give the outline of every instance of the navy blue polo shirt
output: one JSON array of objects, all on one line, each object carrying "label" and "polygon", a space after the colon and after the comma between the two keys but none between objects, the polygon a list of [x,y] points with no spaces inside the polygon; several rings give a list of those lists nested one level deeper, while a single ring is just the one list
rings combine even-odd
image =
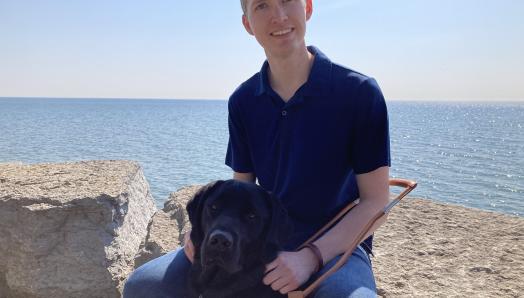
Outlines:
[{"label": "navy blue polo shirt", "polygon": [[[271,192],[283,202],[294,224],[295,232],[285,248],[294,249],[331,219],[341,208],[359,197],[355,175],[369,172],[383,166],[390,166],[390,153],[387,109],[384,98],[375,80],[352,70],[333,63],[315,47],[307,47],[314,56],[312,69],[306,83],[300,87],[289,101],[285,103],[271,87],[268,80],[268,61],[264,63],[261,71],[239,86],[231,96],[228,103],[229,113],[228,123],[230,136],[225,163],[236,172],[253,173],[262,187]],[[371,248],[371,238],[365,242]]]}]

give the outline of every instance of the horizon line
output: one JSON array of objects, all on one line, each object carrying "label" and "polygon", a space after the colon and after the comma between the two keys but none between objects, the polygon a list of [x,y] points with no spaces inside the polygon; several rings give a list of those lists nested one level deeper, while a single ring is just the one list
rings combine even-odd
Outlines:
[{"label": "horizon line", "polygon": [[[150,97],[152,98],[142,97],[75,97],[67,97],[61,96],[57,97],[45,96],[0,96],[0,99],[52,99],[65,100],[69,99],[74,100],[148,100],[171,101],[193,101],[191,100],[200,101],[228,101],[228,99],[220,98],[158,98]],[[524,102],[524,98],[501,98],[497,99],[491,98],[386,98],[386,101],[416,102],[487,102],[498,102],[502,103],[507,102],[509,103]]]}]

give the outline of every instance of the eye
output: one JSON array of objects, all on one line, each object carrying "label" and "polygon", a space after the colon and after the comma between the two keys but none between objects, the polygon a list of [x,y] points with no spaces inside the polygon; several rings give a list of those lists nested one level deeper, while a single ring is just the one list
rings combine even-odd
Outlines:
[{"label": "eye", "polygon": [[257,217],[255,213],[251,212],[250,211],[247,215],[247,217],[249,220],[253,220]]},{"label": "eye", "polygon": [[263,2],[255,6],[255,11],[258,10],[259,10],[263,9],[267,7],[267,4]]},{"label": "eye", "polygon": [[210,207],[211,211],[217,211],[218,210],[218,206],[215,204],[211,204]]}]

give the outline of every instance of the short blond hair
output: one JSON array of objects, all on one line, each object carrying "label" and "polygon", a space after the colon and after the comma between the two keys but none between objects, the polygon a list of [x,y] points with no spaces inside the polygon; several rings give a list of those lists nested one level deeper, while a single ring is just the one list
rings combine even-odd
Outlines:
[{"label": "short blond hair", "polygon": [[246,12],[246,0],[240,0],[243,13],[245,14]]},{"label": "short blond hair", "polygon": [[[243,13],[246,14],[247,9],[246,5],[246,1],[248,0],[240,0]],[[303,0],[304,2],[306,1],[304,0]]]}]

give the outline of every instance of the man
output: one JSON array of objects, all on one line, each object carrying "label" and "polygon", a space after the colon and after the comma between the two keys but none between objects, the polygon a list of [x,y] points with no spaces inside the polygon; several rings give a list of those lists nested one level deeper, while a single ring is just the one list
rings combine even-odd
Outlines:
[{"label": "man", "polygon": [[[383,97],[376,83],[363,75],[331,63],[317,48],[305,46],[306,24],[313,12],[312,0],[242,0],[244,26],[248,33],[254,36],[265,51],[267,61],[260,72],[240,86],[231,97],[229,103],[230,140],[226,162],[235,172],[233,178],[248,181],[255,181],[281,199],[298,229],[288,248],[293,249],[331,218],[344,205],[360,196],[360,204],[330,231],[314,243],[316,248],[306,248],[296,252],[282,252],[276,260],[268,265],[264,282],[282,293],[287,293],[297,288],[309,279],[318,265],[314,250],[320,253],[323,262],[329,262],[344,252],[368,220],[387,204],[389,193],[388,183],[390,159],[387,113]],[[373,296],[375,290],[371,268],[360,267],[355,253],[349,264],[332,278],[340,280],[323,285],[317,292],[318,297],[346,297],[352,294],[359,296],[366,292]],[[365,284],[356,282],[367,277]]]},{"label": "man", "polygon": [[[283,202],[295,226],[294,236],[290,239],[285,251],[269,264],[263,282],[283,294],[297,289],[329,269],[346,250],[371,218],[387,204],[390,159],[387,111],[383,97],[375,81],[361,74],[333,63],[315,47],[306,47],[305,40],[306,24],[313,12],[312,0],[241,0],[243,11],[242,22],[247,32],[255,37],[265,52],[267,59],[260,72],[245,82],[234,92],[229,101],[229,126],[230,136],[226,162],[233,170],[235,179],[251,182],[258,180],[259,184]],[[355,250],[348,262],[313,293],[313,297],[376,297],[376,289],[370,262],[371,236]],[[176,297],[184,297],[179,287],[166,284],[167,276],[190,264],[193,254],[191,242],[186,240],[185,254],[172,253],[148,263],[136,271],[126,285],[125,297],[142,290],[154,297],[153,291],[171,292]],[[357,198],[361,201],[353,210],[311,246],[295,252],[296,248],[347,204]],[[381,224],[377,223],[369,235]]]}]

